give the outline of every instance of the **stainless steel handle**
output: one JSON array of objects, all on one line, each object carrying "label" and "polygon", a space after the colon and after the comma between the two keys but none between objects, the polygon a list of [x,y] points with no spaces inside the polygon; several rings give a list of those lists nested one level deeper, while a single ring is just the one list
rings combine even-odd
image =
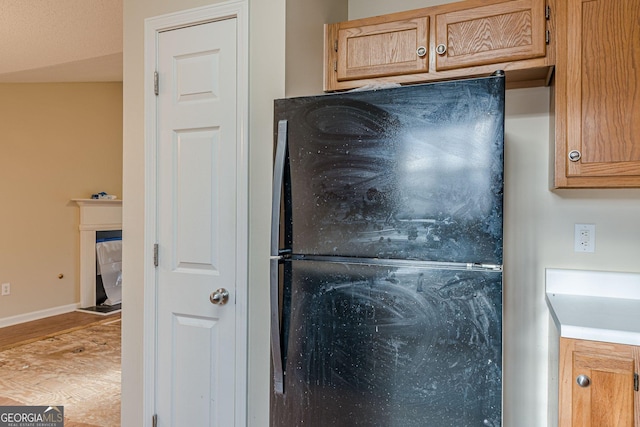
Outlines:
[{"label": "stainless steel handle", "polygon": [[229,293],[225,288],[221,288],[219,289],[218,289],[210,295],[210,301],[212,304],[219,305],[226,305],[229,299]]},{"label": "stainless steel handle", "polygon": [[577,150],[573,150],[569,152],[568,156],[570,161],[575,162],[579,161],[581,159],[581,155],[580,151]]},{"label": "stainless steel handle", "polygon": [[440,55],[444,55],[446,53],[447,49],[446,45],[444,44],[438,44],[436,48],[436,53]]},{"label": "stainless steel handle", "polygon": [[283,394],[284,388],[284,374],[280,336],[279,301],[279,279],[278,281],[279,260],[280,210],[285,161],[286,157],[287,135],[288,128],[286,120],[280,120],[278,123],[276,155],[274,165],[272,197],[271,236],[270,279],[270,311],[271,343],[274,383],[274,389],[277,394]]},{"label": "stainless steel handle", "polygon": [[427,51],[426,47],[422,46],[419,46],[416,51],[417,56],[422,58],[423,57],[426,55]]},{"label": "stainless steel handle", "polygon": [[585,388],[589,386],[590,384],[590,378],[586,375],[579,375],[576,379],[577,384],[581,387]]}]

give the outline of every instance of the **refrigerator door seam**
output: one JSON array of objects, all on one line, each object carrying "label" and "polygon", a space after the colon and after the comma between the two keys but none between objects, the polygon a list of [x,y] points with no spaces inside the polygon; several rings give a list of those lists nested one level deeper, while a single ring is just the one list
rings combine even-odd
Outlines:
[{"label": "refrigerator door seam", "polygon": [[353,264],[385,265],[390,266],[410,266],[434,269],[450,269],[463,270],[486,271],[502,271],[502,265],[493,264],[477,263],[445,262],[417,260],[399,259],[368,258],[350,257],[311,255],[305,255],[295,254],[289,259],[299,261],[314,261]]}]

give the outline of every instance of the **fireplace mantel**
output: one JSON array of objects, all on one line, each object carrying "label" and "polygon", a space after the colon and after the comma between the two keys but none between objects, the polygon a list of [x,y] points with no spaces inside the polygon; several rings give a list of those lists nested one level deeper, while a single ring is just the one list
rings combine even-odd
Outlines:
[{"label": "fireplace mantel", "polygon": [[92,307],[96,305],[96,231],[122,230],[122,200],[95,199],[73,199],[72,201],[78,204],[80,211],[80,219],[79,223],[80,237],[80,307],[84,308],[88,307]]}]

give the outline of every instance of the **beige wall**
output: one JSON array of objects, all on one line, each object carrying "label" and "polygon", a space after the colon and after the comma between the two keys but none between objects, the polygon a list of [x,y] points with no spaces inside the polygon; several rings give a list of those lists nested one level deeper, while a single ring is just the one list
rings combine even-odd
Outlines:
[{"label": "beige wall", "polygon": [[[640,250],[640,190],[573,190],[549,191],[549,173],[551,136],[550,127],[550,88],[507,90],[506,101],[505,145],[504,275],[504,427],[537,427],[552,426],[556,423],[553,411],[546,408],[555,406],[554,361],[548,363],[556,347],[554,326],[549,327],[549,316],[544,297],[544,268],[564,268],[640,272],[638,257]],[[351,19],[429,6],[452,1],[424,0],[401,0],[394,2],[383,0],[349,0],[349,15]],[[596,251],[592,254],[573,252],[574,223],[596,223]]]},{"label": "beige wall", "polygon": [[19,319],[70,306],[79,302],[79,211],[77,205],[69,200],[76,198],[89,198],[91,194],[103,191],[122,197],[122,83],[60,83],[56,84],[0,84],[0,116],[2,121],[0,143],[0,277],[2,283],[11,282],[11,296],[0,297],[0,321],[11,322],[16,315]]}]

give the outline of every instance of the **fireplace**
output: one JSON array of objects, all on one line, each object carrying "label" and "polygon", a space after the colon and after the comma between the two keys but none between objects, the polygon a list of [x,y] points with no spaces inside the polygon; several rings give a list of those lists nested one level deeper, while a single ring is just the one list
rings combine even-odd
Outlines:
[{"label": "fireplace", "polygon": [[80,219],[79,223],[80,237],[80,307],[92,307],[96,305],[96,232],[101,231],[122,230],[122,200],[95,199],[73,199],[78,204],[80,211]]}]

